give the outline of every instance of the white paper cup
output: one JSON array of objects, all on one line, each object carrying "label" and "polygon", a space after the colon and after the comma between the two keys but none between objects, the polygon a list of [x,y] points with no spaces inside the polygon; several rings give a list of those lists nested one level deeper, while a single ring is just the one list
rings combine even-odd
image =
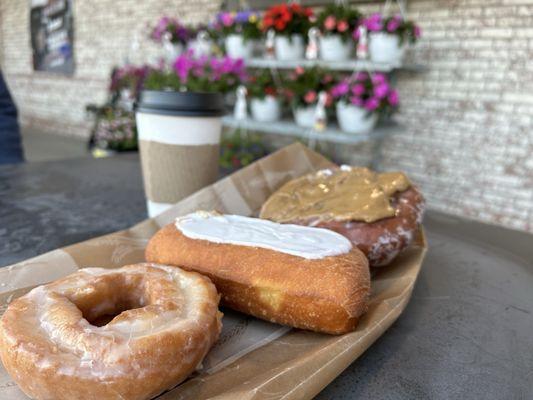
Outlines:
[{"label": "white paper cup", "polygon": [[212,183],[217,179],[220,138],[222,127],[221,117],[224,109],[223,96],[219,93],[203,93],[160,91],[142,91],[136,110],[136,119],[143,178],[147,203],[148,215],[151,217],[161,213],[183,198]]}]

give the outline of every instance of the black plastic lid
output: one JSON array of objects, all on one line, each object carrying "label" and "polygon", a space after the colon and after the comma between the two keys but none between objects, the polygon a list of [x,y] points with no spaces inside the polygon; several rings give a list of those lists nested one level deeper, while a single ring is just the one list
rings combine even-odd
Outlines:
[{"label": "black plastic lid", "polygon": [[140,92],[139,99],[135,107],[136,111],[140,112],[164,115],[204,117],[215,116],[222,116],[225,112],[223,93],[211,93],[167,91],[144,90]]}]

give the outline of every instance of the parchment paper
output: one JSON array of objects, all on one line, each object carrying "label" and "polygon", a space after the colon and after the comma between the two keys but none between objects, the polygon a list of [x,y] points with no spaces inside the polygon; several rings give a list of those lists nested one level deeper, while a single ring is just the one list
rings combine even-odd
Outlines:
[{"label": "parchment paper", "polygon": [[[224,309],[223,332],[219,341],[204,360],[202,369],[181,385],[158,397],[165,400],[190,399],[286,399],[311,399],[371,345],[399,316],[408,302],[426,251],[426,244],[421,231],[415,244],[401,254],[392,265],[381,269],[373,276],[370,308],[360,322],[355,332],[340,336],[331,336],[287,328]],[[97,266],[112,268],[143,261],[143,251],[149,238],[161,227],[180,215],[199,209],[215,209],[223,212],[244,215],[257,215],[262,204],[272,192],[288,180],[309,172],[332,166],[327,159],[296,142],[184,199],[169,210],[155,218],[146,220],[129,229],[56,250],[8,267],[0,269],[0,313],[4,311],[10,301],[26,293],[34,287],[69,274],[82,267]],[[21,400],[26,398],[2,367],[0,371],[0,399]]]}]

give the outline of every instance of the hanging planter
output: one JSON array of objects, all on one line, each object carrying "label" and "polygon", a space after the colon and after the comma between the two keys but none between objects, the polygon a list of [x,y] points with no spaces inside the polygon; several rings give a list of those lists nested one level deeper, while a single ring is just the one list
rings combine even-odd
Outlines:
[{"label": "hanging planter", "polygon": [[154,41],[163,45],[165,59],[169,62],[173,61],[184,52],[186,45],[193,35],[192,31],[184,25],[180,23],[177,19],[168,17],[162,17],[151,31],[150,38]]},{"label": "hanging planter", "polygon": [[245,40],[243,34],[229,34],[224,40],[225,47],[227,55],[232,58],[237,58],[248,59],[252,58],[255,44],[253,40]]},{"label": "hanging planter", "polygon": [[305,44],[303,35],[298,34],[294,34],[290,36],[275,36],[275,53],[276,59],[284,61],[289,61],[300,60],[304,58],[305,48]]},{"label": "hanging planter", "polygon": [[305,38],[311,25],[310,19],[314,13],[310,8],[304,7],[296,3],[289,4],[281,4],[270,7],[264,14],[262,22],[262,27],[264,31],[273,30],[275,33],[274,46],[275,54],[277,59],[286,61],[291,60],[299,60],[304,58],[305,50]]},{"label": "hanging planter", "polygon": [[252,57],[256,46],[256,42],[261,36],[261,31],[259,28],[260,16],[258,12],[252,11],[242,11],[238,12],[222,12],[217,15],[212,25],[214,33],[224,39],[225,50],[227,55],[233,58],[239,58],[248,59]]},{"label": "hanging planter", "polygon": [[263,98],[252,98],[251,101],[250,106],[252,118],[257,121],[264,122],[274,122],[279,120],[281,116],[281,109],[279,101],[275,96],[268,95]]},{"label": "hanging planter", "polygon": [[370,112],[363,107],[347,103],[344,101],[339,101],[336,105],[336,115],[339,126],[345,132],[353,134],[366,134],[370,132],[374,129],[378,119],[378,114],[375,112]]},{"label": "hanging planter", "polygon": [[[386,18],[377,13],[361,21],[361,24],[366,28],[369,33],[369,51],[371,61],[378,63],[385,63],[397,66],[401,64],[406,50],[409,44],[414,44],[421,34],[420,28],[411,21],[405,21],[401,15],[397,15]],[[354,32],[354,38],[359,40],[359,30],[356,28]]]},{"label": "hanging planter", "polygon": [[315,116],[316,104],[306,106],[298,106],[293,109],[295,123],[299,126],[307,128],[313,128],[315,124]]},{"label": "hanging planter", "polygon": [[337,34],[331,34],[333,35],[324,36],[320,37],[319,42],[319,51],[321,59],[327,61],[345,61],[350,59],[353,53],[354,44],[352,40],[343,40],[342,36]]},{"label": "hanging planter", "polygon": [[281,116],[281,109],[278,89],[269,70],[257,70],[249,75],[247,81],[247,88],[248,94],[251,99],[250,106],[251,115],[254,120],[264,122],[273,122],[279,120]]},{"label": "hanging planter", "polygon": [[341,129],[347,133],[358,134],[366,134],[373,130],[381,114],[390,114],[397,106],[399,101],[397,91],[392,89],[386,75],[381,73],[376,73],[372,75],[365,72],[359,72],[355,76],[345,79],[336,85],[331,90],[331,96],[337,100],[336,109],[337,120]]},{"label": "hanging planter", "polygon": [[321,32],[319,43],[320,58],[327,61],[345,61],[351,58],[354,47],[354,42],[352,36],[352,32],[355,28],[361,15],[358,10],[349,5],[339,4],[330,4],[324,8],[317,18],[317,26]]}]

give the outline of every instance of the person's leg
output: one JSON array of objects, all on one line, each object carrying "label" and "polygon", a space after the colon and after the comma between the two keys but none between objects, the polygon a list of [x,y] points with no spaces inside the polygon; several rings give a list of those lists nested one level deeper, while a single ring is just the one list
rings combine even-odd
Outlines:
[{"label": "person's leg", "polygon": [[17,119],[17,110],[9,92],[0,70],[0,164],[5,164],[22,162],[24,161],[21,143],[20,132]]}]

